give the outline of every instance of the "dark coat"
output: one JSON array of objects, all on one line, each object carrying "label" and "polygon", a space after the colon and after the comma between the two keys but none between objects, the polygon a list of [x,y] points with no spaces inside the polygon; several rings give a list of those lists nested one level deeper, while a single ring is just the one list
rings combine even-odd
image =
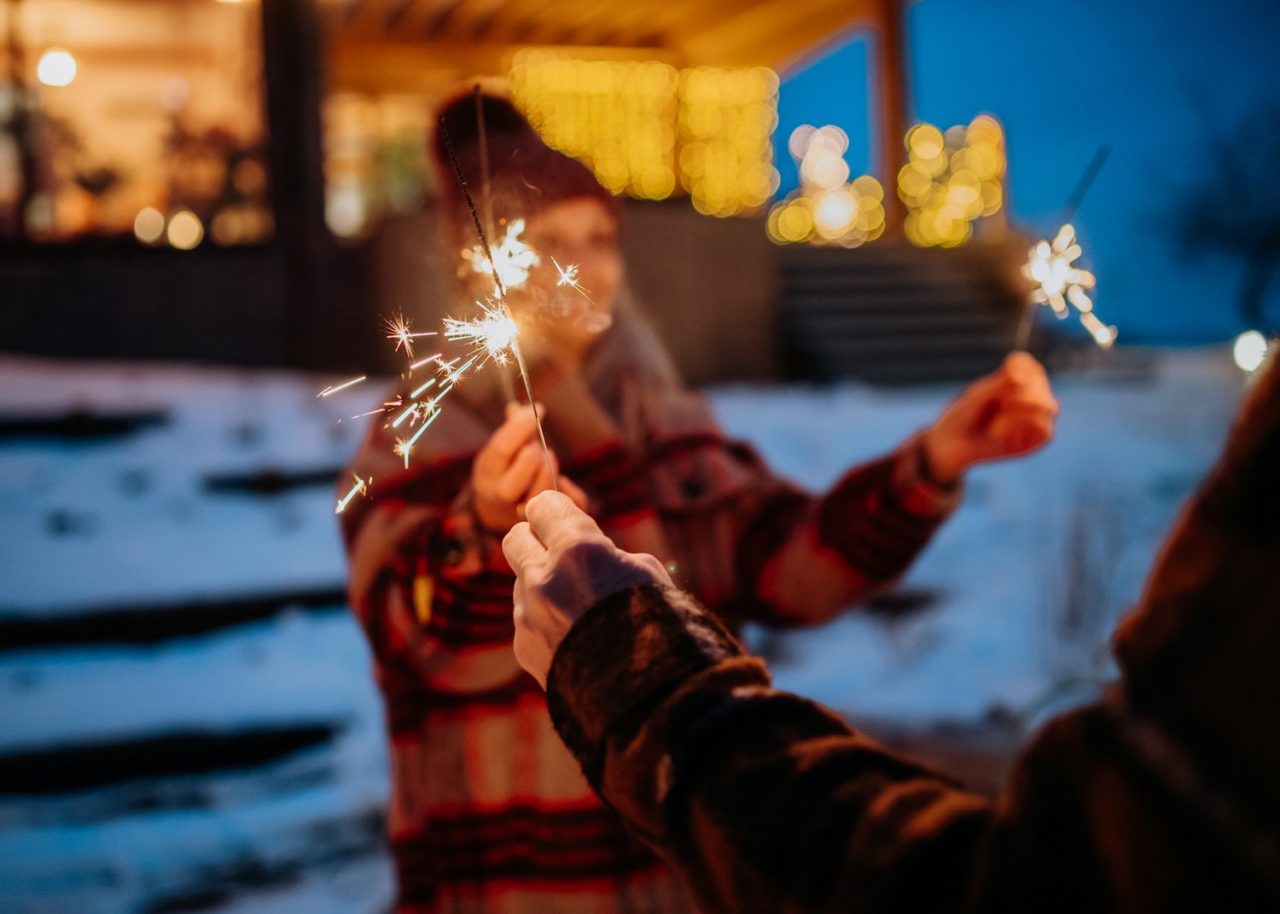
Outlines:
[{"label": "dark coat", "polygon": [[817,704],[771,689],[766,669],[691,598],[675,590],[643,589],[607,598],[575,624],[556,654],[547,686],[553,722],[597,791],[648,841],[684,871],[707,910],[733,912],[1280,912],[1280,377],[1274,370],[1256,386],[1219,464],[1183,515],[1167,543],[1138,608],[1115,637],[1122,678],[1102,701],[1052,721],[1019,759],[1006,792],[991,802],[878,746]]}]

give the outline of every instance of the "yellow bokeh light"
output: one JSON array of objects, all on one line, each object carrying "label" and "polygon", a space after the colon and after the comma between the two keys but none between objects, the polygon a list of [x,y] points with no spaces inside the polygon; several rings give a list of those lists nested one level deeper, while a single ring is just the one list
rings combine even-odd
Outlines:
[{"label": "yellow bokeh light", "polygon": [[996,214],[1003,206],[1003,178],[1006,166],[1003,133],[998,121],[986,115],[979,115],[967,126],[955,125],[944,132],[929,124],[918,124],[907,133],[908,161],[897,174],[897,192],[908,208],[904,231],[909,241],[920,246],[957,246],[971,237],[975,220]]},{"label": "yellow bokeh light", "polygon": [[920,124],[910,130],[907,135],[907,148],[914,159],[929,160],[941,155],[944,147],[944,139],[942,134],[934,125]]},{"label": "yellow bokeh light", "polygon": [[204,237],[204,228],[198,216],[193,211],[182,209],[174,213],[169,220],[166,235],[168,241],[171,246],[180,250],[192,250],[200,244]]},{"label": "yellow bokeh light", "polygon": [[[768,236],[778,244],[808,243],[856,247],[883,234],[885,226],[884,188],[873,176],[863,175],[849,181],[849,167],[843,157],[849,146],[849,138],[843,130],[832,125],[816,128],[806,125],[791,134],[789,148],[798,161],[801,187],[771,209],[767,225]],[[771,176],[774,187],[778,178],[775,171]]]},{"label": "yellow bokeh light", "polygon": [[137,213],[134,222],[135,237],[140,241],[147,244],[153,244],[161,239],[165,231],[165,217],[160,211],[152,207],[145,207]]},{"label": "yellow bokeh light", "polygon": [[776,190],[771,137],[776,124],[777,75],[765,68],[695,68],[680,70],[660,62],[572,60],[541,50],[519,54],[509,77],[513,98],[550,145],[589,164],[602,184],[615,193],[647,199],[665,199],[680,189],[688,192],[697,211],[722,217],[757,210]]}]

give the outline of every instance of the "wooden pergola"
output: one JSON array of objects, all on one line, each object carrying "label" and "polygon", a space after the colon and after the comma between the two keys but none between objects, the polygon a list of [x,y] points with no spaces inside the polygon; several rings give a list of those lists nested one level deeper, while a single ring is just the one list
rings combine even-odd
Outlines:
[{"label": "wooden pergola", "polygon": [[[517,51],[532,47],[556,49],[583,59],[652,59],[678,66],[767,66],[783,74],[814,52],[857,30],[868,30],[875,39],[872,81],[876,91],[880,160],[886,181],[891,182],[902,164],[907,105],[902,29],[903,0],[630,0],[625,5],[614,0],[347,0],[332,9],[336,19],[328,54],[330,83],[334,89],[373,94],[410,93],[432,98],[456,88],[461,80],[506,74]],[[891,205],[888,215],[891,229],[900,224],[901,212]]]}]

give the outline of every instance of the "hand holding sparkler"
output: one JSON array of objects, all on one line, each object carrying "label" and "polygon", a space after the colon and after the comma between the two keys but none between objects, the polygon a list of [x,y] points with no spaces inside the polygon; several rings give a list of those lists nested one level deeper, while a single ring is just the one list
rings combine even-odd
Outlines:
[{"label": "hand holding sparkler", "polygon": [[[490,531],[501,534],[523,518],[524,504],[537,493],[554,488],[552,473],[559,473],[553,457],[550,465],[546,462],[538,440],[533,408],[513,406],[508,408],[508,417],[477,455],[472,467],[473,509],[481,525]],[[569,480],[559,476],[560,489],[585,511],[587,498],[580,488]]]},{"label": "hand holding sparkler", "polygon": [[933,426],[924,433],[922,443],[930,474],[942,485],[957,483],[964,471],[974,464],[1020,455],[1036,450],[1052,439],[1054,418],[1058,411],[1058,404],[1052,394],[1047,376],[1039,362],[1026,353],[1014,353],[1008,356],[1000,369],[970,385],[943,412]]}]

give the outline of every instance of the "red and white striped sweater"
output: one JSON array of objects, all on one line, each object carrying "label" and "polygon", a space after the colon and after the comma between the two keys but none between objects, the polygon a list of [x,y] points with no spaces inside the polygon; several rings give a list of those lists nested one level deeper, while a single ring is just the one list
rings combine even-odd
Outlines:
[{"label": "red and white striped sweater", "polygon": [[[478,529],[469,510],[470,449],[395,469],[391,438],[376,428],[355,466],[366,475],[377,468],[368,498],[352,503],[342,518],[351,564],[350,599],[373,649],[391,733],[393,786],[388,825],[400,883],[399,912],[512,912],[678,912],[695,910],[679,880],[599,802],[550,724],[543,692],[516,664],[512,651],[512,577],[496,538]],[[562,470],[589,494],[593,513],[607,534],[625,543],[629,527],[656,518],[670,547],[677,582],[736,629],[746,618],[784,626],[819,621],[903,573],[947,515],[956,497],[927,483],[915,442],[847,474],[819,499],[776,477],[750,447],[729,441],[709,419],[705,428],[656,441],[639,454],[617,443],[567,462]]]}]

